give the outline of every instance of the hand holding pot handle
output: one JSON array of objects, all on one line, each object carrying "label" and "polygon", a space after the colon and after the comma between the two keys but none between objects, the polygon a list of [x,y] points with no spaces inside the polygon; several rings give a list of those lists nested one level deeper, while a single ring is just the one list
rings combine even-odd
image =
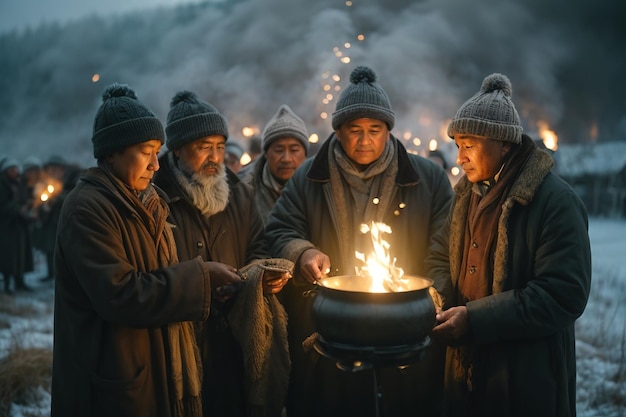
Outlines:
[{"label": "hand holding pot handle", "polygon": [[330,258],[320,250],[313,248],[304,251],[300,257],[299,262],[299,269],[302,276],[310,283],[315,284],[327,274],[330,272]]}]

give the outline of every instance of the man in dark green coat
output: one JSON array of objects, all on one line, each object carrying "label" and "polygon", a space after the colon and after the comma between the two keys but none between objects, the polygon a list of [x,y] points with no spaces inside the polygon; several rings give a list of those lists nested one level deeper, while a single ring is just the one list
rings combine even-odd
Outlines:
[{"label": "man in dark green coat", "polygon": [[433,333],[448,342],[444,416],[456,417],[471,416],[563,416],[576,416],[576,362],[574,324],[585,308],[589,294],[591,275],[591,261],[587,214],[581,201],[569,185],[551,172],[553,161],[549,154],[537,148],[531,138],[523,134],[519,116],[511,99],[512,90],[510,80],[502,74],[492,74],[484,79],[480,91],[461,106],[448,128],[448,135],[454,139],[459,150],[457,161],[466,174],[455,186],[456,195],[449,226],[442,229],[437,250],[429,261],[432,276],[444,289],[446,310],[437,315],[438,324]]},{"label": "man in dark green coat", "polygon": [[[392,233],[385,236],[397,265],[408,275],[426,275],[424,261],[429,251],[432,235],[443,226],[452,199],[452,188],[444,170],[433,162],[419,156],[408,154],[404,147],[390,132],[394,125],[395,117],[386,93],[376,81],[376,74],[368,67],[358,67],[352,72],[350,85],[343,90],[333,114],[332,126],[335,131],[325,143],[315,157],[305,161],[287,183],[273,209],[266,227],[266,234],[274,255],[289,259],[296,263],[294,278],[279,295],[289,315],[289,338],[293,368],[286,413],[290,416],[376,416],[375,388],[371,371],[345,372],[338,369],[333,361],[303,347],[303,341],[315,332],[311,315],[312,298],[304,295],[327,273],[334,275],[353,275],[357,266],[363,266],[355,257],[355,250],[368,255],[372,248],[360,230],[362,224],[383,223],[391,228]],[[432,344],[422,361],[403,369],[393,367],[382,369],[379,382],[383,390],[382,414],[388,416],[438,416],[443,382],[443,347]],[[354,326],[367,330],[368,323],[355,320]]]}]

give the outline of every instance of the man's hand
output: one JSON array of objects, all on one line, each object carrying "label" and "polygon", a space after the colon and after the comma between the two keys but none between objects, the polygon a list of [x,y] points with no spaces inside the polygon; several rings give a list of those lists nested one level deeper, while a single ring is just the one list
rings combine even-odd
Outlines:
[{"label": "man's hand", "polygon": [[237,273],[237,269],[229,265],[217,262],[210,261],[206,263],[208,267],[210,275],[211,287],[212,291],[217,295],[217,300],[224,301],[231,297],[236,293],[243,281]]},{"label": "man's hand", "polygon": [[292,276],[290,272],[283,272],[279,271],[265,270],[263,273],[262,282],[263,280],[263,290],[265,295],[275,294],[281,291],[284,286]]},{"label": "man's hand", "polygon": [[433,334],[440,337],[447,342],[453,344],[461,342],[469,336],[469,321],[467,307],[465,306],[457,306],[444,311],[441,311],[436,314],[437,325],[432,330]]},{"label": "man's hand", "polygon": [[300,272],[305,279],[314,285],[327,274],[330,272],[330,258],[325,254],[317,249],[311,248],[304,251],[300,257],[299,263],[300,267]]}]

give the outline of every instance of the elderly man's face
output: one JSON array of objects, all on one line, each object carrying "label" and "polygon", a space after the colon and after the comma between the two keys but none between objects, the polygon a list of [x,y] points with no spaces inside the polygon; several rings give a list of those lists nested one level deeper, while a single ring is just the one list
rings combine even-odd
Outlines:
[{"label": "elderly man's face", "polygon": [[390,134],[386,123],[379,120],[367,118],[362,118],[343,123],[335,132],[338,140],[347,156],[361,169],[365,169],[369,165],[378,159],[382,154],[384,150],[386,142],[389,140]]},{"label": "elderly man's face", "polygon": [[220,174],[223,170],[226,139],[221,135],[211,135],[186,144],[173,152],[179,158],[183,166],[194,173],[203,176],[212,176]]},{"label": "elderly man's face", "polygon": [[276,140],[270,144],[265,154],[270,172],[278,180],[284,183],[289,179],[306,158],[306,151],[300,140],[290,137],[284,137]]},{"label": "elderly man's face", "polygon": [[468,180],[473,183],[489,180],[495,176],[502,166],[506,155],[511,150],[511,143],[494,140],[484,136],[461,134],[457,134],[454,138],[458,151],[457,164],[462,167],[467,176]]}]

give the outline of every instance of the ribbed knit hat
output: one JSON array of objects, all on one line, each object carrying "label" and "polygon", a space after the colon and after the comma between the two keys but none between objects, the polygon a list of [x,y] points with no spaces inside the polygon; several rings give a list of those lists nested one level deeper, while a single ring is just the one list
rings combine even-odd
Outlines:
[{"label": "ribbed knit hat", "polygon": [[5,157],[0,163],[0,172],[3,172],[12,167],[17,167],[21,172],[21,167],[18,161],[14,158],[10,157]]},{"label": "ribbed knit hat", "polygon": [[511,99],[512,93],[511,81],[504,75],[495,73],[486,77],[483,81],[480,91],[468,100],[460,107],[448,128],[448,136],[452,138],[457,134],[470,134],[488,137],[495,140],[510,142],[517,144],[521,143],[522,128],[518,113]]},{"label": "ribbed knit hat", "polygon": [[265,127],[262,136],[262,143],[263,151],[267,151],[272,142],[282,138],[289,137],[295,138],[301,142],[305,149],[305,153],[308,154],[309,147],[308,134],[304,121],[293,112],[288,105],[282,104],[275,114]]},{"label": "ribbed knit hat", "polygon": [[102,103],[95,116],[92,140],[95,158],[99,159],[119,150],[123,149],[132,145],[152,140],[164,141],[165,137],[162,124],[152,111],[139,101],[134,91],[127,85],[115,83],[106,88],[102,96]]},{"label": "ribbed knit hat", "polygon": [[234,141],[231,141],[226,143],[225,150],[226,153],[229,153],[235,156],[237,160],[241,159],[244,153],[244,150],[242,146],[238,143]]},{"label": "ribbed knit hat", "polygon": [[351,84],[343,90],[337,103],[335,112],[332,115],[332,128],[335,130],[339,128],[342,123],[361,118],[369,118],[384,121],[388,126],[389,130],[393,129],[395,121],[395,115],[393,111],[388,97],[384,90],[376,83],[377,77],[373,70],[364,66],[358,66],[351,72],[350,79]]},{"label": "ribbed knit hat", "polygon": [[166,144],[169,150],[176,149],[186,144],[205,137],[215,135],[221,135],[228,139],[228,127],[225,119],[214,106],[199,99],[195,93],[185,90],[179,92],[172,98],[168,115],[166,128],[167,138]]},{"label": "ribbed knit hat", "polygon": [[22,164],[23,171],[26,171],[32,168],[36,168],[41,169],[43,165],[41,160],[35,156],[30,156],[26,158],[25,158]]}]

